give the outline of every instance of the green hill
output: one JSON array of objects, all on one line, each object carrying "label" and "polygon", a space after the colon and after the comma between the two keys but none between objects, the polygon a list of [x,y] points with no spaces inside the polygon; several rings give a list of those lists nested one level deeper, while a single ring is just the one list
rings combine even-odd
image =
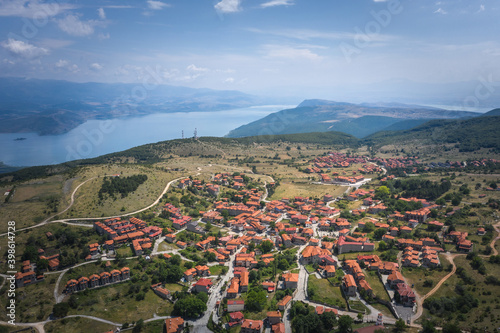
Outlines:
[{"label": "green hill", "polygon": [[410,142],[419,142],[429,144],[456,143],[461,151],[473,151],[482,148],[492,148],[500,152],[500,134],[498,130],[500,127],[500,116],[485,116],[475,118],[462,120],[433,120],[411,129],[402,131],[389,131],[379,132],[364,139],[363,143],[376,146],[380,146],[397,142],[401,143]]}]

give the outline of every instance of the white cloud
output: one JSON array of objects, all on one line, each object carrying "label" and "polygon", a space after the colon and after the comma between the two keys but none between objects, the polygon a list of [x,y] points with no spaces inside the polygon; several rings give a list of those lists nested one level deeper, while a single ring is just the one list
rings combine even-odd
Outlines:
[{"label": "white cloud", "polygon": [[106,19],[106,15],[104,9],[102,8],[98,8],[98,10],[97,10],[99,18],[103,20]]},{"label": "white cloud", "polygon": [[234,83],[235,80],[233,79],[235,78],[229,77],[225,79],[224,82],[225,83]]},{"label": "white cloud", "polygon": [[0,16],[7,16],[24,17],[32,19],[35,18],[43,18],[55,16],[65,11],[77,8],[76,6],[71,4],[65,3],[42,3],[37,0],[2,0],[0,3]]},{"label": "white cloud", "polygon": [[478,12],[479,13],[485,11],[485,6],[481,4],[479,9]]},{"label": "white cloud", "polygon": [[136,8],[136,7],[129,5],[107,5],[103,6],[103,8],[120,9],[125,9]]},{"label": "white cloud", "polygon": [[98,37],[99,40],[105,40],[110,38],[110,34],[108,33],[104,33],[100,32],[97,37]]},{"label": "white cloud", "polygon": [[388,0],[374,0],[374,2],[385,2]]},{"label": "white cloud", "polygon": [[213,7],[219,12],[224,13],[232,13],[240,11],[240,6],[241,0],[223,0],[219,2]]},{"label": "white cloud", "polygon": [[276,45],[264,45],[264,48],[267,54],[267,57],[272,58],[285,58],[294,60],[299,59],[315,60],[319,60],[323,58],[307,48],[300,48],[288,46]]},{"label": "white cloud", "polygon": [[69,62],[66,60],[64,60],[60,59],[55,65],[56,68],[63,68],[69,65]]},{"label": "white cloud", "polygon": [[90,65],[90,69],[95,71],[99,71],[103,69],[103,66],[101,64],[97,63],[93,63]]},{"label": "white cloud", "polygon": [[61,70],[66,70],[73,73],[76,73],[80,71],[78,65],[74,64],[70,64],[70,62],[66,60],[60,59],[55,63],[55,67]]},{"label": "white cloud", "polygon": [[186,67],[188,68],[185,68],[189,71],[196,72],[207,72],[208,70],[208,68],[198,67],[196,65],[192,64]]},{"label": "white cloud", "polygon": [[1,43],[1,46],[8,50],[11,54],[22,57],[22,58],[31,59],[37,58],[41,56],[47,55],[49,53],[48,49],[41,47],[36,46],[22,41],[9,38],[8,40]]},{"label": "white cloud", "polygon": [[440,14],[444,15],[448,13],[447,12],[441,8],[438,8],[437,10],[432,13],[436,14]]},{"label": "white cloud", "polygon": [[292,5],[294,4],[293,0],[272,0],[261,4],[260,6],[263,8],[278,6],[283,5]]},{"label": "white cloud", "polygon": [[75,36],[86,36],[90,35],[94,33],[94,28],[97,26],[102,25],[102,22],[97,21],[93,20],[82,21],[77,15],[72,14],[68,14],[65,18],[57,20],[58,25],[60,29],[70,35]]},{"label": "white cloud", "polygon": [[[257,33],[273,35],[282,37],[286,37],[292,39],[304,40],[319,39],[331,40],[335,41],[340,40],[352,40],[358,37],[358,33],[352,32],[322,31],[307,29],[294,29],[272,30],[263,30],[255,28],[249,28],[246,30]],[[375,42],[385,42],[397,39],[397,37],[395,36],[384,34],[369,34],[370,41]]]},{"label": "white cloud", "polygon": [[147,2],[149,9],[154,10],[160,10],[166,7],[170,7],[170,5],[166,3],[159,1],[152,0],[148,0]]}]

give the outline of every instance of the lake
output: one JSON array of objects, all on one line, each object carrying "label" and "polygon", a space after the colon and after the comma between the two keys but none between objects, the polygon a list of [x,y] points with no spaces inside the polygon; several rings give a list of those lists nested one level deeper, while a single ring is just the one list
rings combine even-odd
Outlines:
[{"label": "lake", "polygon": [[[146,116],[122,119],[102,120],[90,120],[65,134],[59,135],[40,136],[35,133],[0,133],[0,161],[11,166],[30,166],[56,164],[78,159],[95,157],[149,143],[181,138],[184,130],[184,138],[193,137],[196,127],[198,136],[212,136],[221,137],[227,134],[231,130],[248,123],[259,119],[271,113],[294,106],[282,105],[269,105],[222,111],[155,114]],[[27,138],[24,140],[15,140],[18,138]]]}]

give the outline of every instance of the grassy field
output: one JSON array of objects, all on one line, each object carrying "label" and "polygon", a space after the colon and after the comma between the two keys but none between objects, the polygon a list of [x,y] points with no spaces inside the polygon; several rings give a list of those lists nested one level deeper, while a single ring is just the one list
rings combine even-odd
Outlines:
[{"label": "grassy field", "polygon": [[278,200],[285,197],[288,198],[294,198],[295,196],[308,197],[315,197],[322,198],[326,194],[330,194],[335,197],[339,196],[344,192],[346,188],[344,187],[333,185],[327,185],[311,184],[311,182],[305,181],[298,181],[294,182],[282,181],[271,198],[270,199]]},{"label": "grassy field", "polygon": [[163,333],[163,330],[164,320],[154,320],[156,321],[149,322],[144,324],[143,328],[141,331],[141,333]]},{"label": "grassy field", "polygon": [[159,244],[158,249],[159,252],[165,251],[176,250],[180,248],[176,246],[176,245],[172,243],[168,243],[164,241]]},{"label": "grassy field", "polygon": [[[380,303],[376,302],[372,304],[370,304],[370,305],[379,311],[387,318],[395,318],[391,311],[388,308],[388,307]],[[378,315],[373,313],[370,315]]]},{"label": "grassy field", "polygon": [[120,323],[131,322],[141,319],[151,318],[155,314],[162,316],[169,315],[173,309],[173,305],[169,302],[160,298],[146,284],[142,289],[145,293],[145,298],[139,301],[135,299],[136,293],[129,294],[128,291],[132,284],[130,281],[125,283],[115,284],[110,286],[83,292],[75,294],[78,300],[79,307],[76,309],[71,309],[69,314],[82,314],[94,316]]},{"label": "grassy field", "polygon": [[3,233],[7,232],[7,221],[16,221],[16,230],[31,226],[42,221],[50,215],[44,213],[47,207],[46,203],[41,201],[26,201],[22,202],[2,204],[2,214],[0,214],[0,232]]},{"label": "grassy field", "polygon": [[[16,289],[16,322],[35,322],[45,320],[52,311],[55,302],[53,294],[54,287],[59,274],[53,274],[46,276],[45,280],[28,286]],[[2,305],[7,305],[7,294],[5,291],[0,297]],[[1,311],[0,316],[1,320],[7,320],[5,311]],[[1,290],[4,291],[5,287]]]},{"label": "grassy field", "polygon": [[374,271],[365,271],[365,276],[366,280],[372,288],[375,295],[376,296],[381,299],[389,302],[391,301],[389,296],[378,276]]},{"label": "grassy field", "polygon": [[[485,283],[485,276],[489,275],[500,276],[500,265],[496,264],[491,264],[486,261],[485,265],[487,273],[483,275],[472,269],[468,260],[463,256],[455,258],[455,264],[459,267],[463,267],[468,275],[476,282],[472,285],[464,285],[466,291],[479,300],[479,306],[470,310],[469,312],[460,316],[459,312],[451,314],[448,318],[438,318],[425,309],[423,318],[432,318],[437,320],[438,325],[442,324],[447,320],[459,320],[459,326],[463,329],[471,330],[473,327],[478,330],[491,332],[500,326],[500,318],[498,315],[500,307],[500,287],[491,285]],[[463,284],[462,279],[455,274],[431,297],[457,297],[456,284]]]},{"label": "grassy field", "polygon": [[225,269],[227,273],[227,266],[215,265],[214,266],[210,266],[210,274],[213,275],[217,275],[221,274]]},{"label": "grassy field", "polygon": [[100,332],[104,332],[113,330],[117,327],[111,325],[85,318],[67,318],[59,320],[53,321],[46,324],[44,328],[47,333],[72,332],[73,333]]},{"label": "grassy field", "polygon": [[358,300],[349,300],[349,305],[352,310],[361,311],[366,311],[366,314],[371,314],[370,310],[360,301]]},{"label": "grassy field", "polygon": [[[407,279],[408,284],[414,284],[414,288],[415,288],[419,295],[423,296],[433,289],[441,279],[449,273],[446,269],[432,269],[417,267],[419,268],[403,267],[402,272],[403,276]],[[449,261],[445,259],[444,255],[439,255],[440,260],[444,268],[448,267]],[[428,285],[424,286],[425,280],[432,281],[432,285]]]},{"label": "grassy field", "polygon": [[[64,184],[65,180],[63,176],[58,175],[41,179],[37,179],[16,185],[14,194],[5,205],[2,201],[3,213],[0,217],[0,225],[2,225],[0,232],[5,232],[7,228],[5,222],[13,220],[16,221],[16,229],[20,229],[40,222],[55,213],[53,209],[60,211],[66,207],[66,202],[64,198],[65,191]],[[57,203],[56,206],[50,206],[49,203],[52,200]],[[9,186],[3,189],[2,194],[5,190],[13,188]]]},{"label": "grassy field", "polygon": [[[155,201],[166,185],[169,181],[178,177],[178,173],[162,171],[156,168],[150,168],[138,165],[118,165],[110,164],[110,165],[86,167],[80,172],[78,181],[75,181],[73,187],[75,187],[87,179],[96,178],[85,183],[78,191],[75,197],[75,203],[71,209],[60,217],[62,218],[110,216],[122,214],[143,208]],[[138,187],[136,191],[123,198],[119,197],[115,200],[108,198],[99,205],[97,195],[100,189],[105,175],[120,174],[121,178],[133,175],[144,174],[148,176],[147,181]]]},{"label": "grassy field", "polygon": [[340,287],[334,287],[325,279],[317,279],[315,275],[310,275],[308,281],[308,293],[311,289],[314,294],[309,294],[310,300],[321,302],[332,306],[336,306],[342,308],[347,308],[346,302],[342,295]]},{"label": "grassy field", "polygon": [[129,257],[134,255],[130,246],[129,245],[125,245],[115,249],[116,254],[118,254],[125,257]]}]

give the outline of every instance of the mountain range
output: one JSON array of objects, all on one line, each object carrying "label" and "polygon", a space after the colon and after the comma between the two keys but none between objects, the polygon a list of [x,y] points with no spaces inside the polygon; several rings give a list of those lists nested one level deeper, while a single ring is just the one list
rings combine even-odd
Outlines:
[{"label": "mountain range", "polygon": [[343,132],[361,138],[380,131],[391,130],[403,130],[412,128],[432,119],[452,119],[476,117],[481,115],[480,113],[463,111],[452,111],[438,108],[394,103],[388,104],[381,103],[373,104],[356,104],[315,99],[302,101],[296,108],[278,111],[258,120],[240,127],[230,132],[226,137],[241,137],[265,134],[282,134],[335,131]]},{"label": "mountain range", "polygon": [[12,133],[35,132],[41,135],[63,134],[90,119],[109,119],[121,117],[140,116],[157,113],[205,111],[214,111],[240,108],[265,104],[269,101],[262,98],[237,91],[227,90],[196,89],[176,86],[143,84],[79,83],[56,80],[47,80],[4,77],[0,79],[0,133]]}]

